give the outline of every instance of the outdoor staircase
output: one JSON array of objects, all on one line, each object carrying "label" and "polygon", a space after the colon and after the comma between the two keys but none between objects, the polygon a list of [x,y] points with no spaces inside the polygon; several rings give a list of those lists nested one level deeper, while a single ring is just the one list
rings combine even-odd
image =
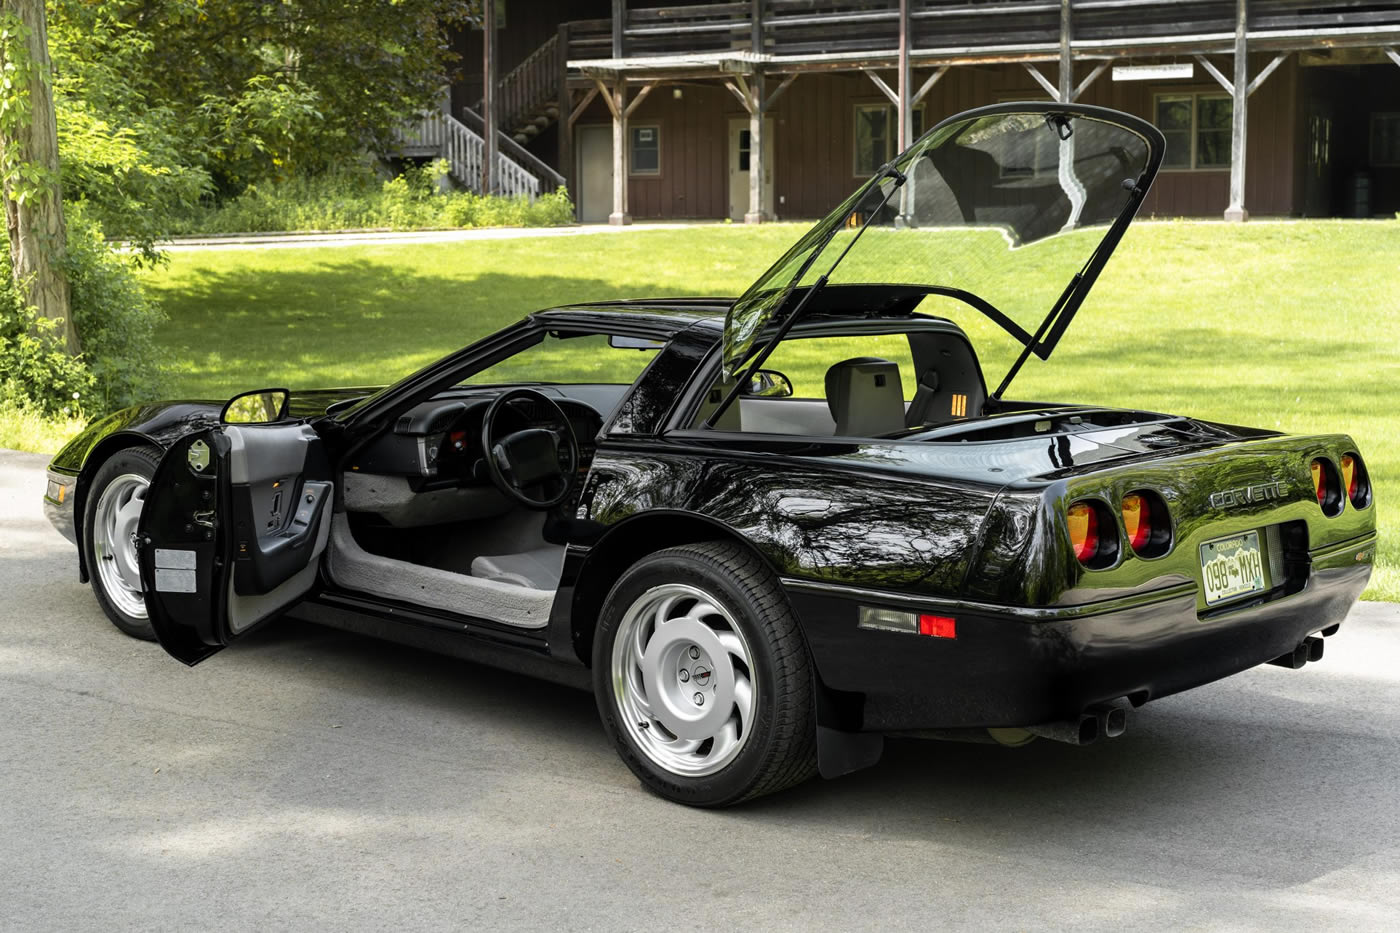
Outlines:
[{"label": "outdoor staircase", "polygon": [[523,145],[558,120],[561,112],[559,97],[565,63],[561,56],[558,36],[554,34],[519,64],[499,80],[497,94],[498,110],[501,128],[511,136],[516,143]]},{"label": "outdoor staircase", "polygon": [[[446,113],[431,112],[398,129],[395,154],[409,158],[440,158],[447,161],[451,178],[458,184],[471,191],[481,194],[485,147],[480,118],[470,110],[463,114],[477,124],[474,128]],[[544,190],[551,191],[564,183],[562,176],[503,133],[498,131],[494,193],[507,196],[526,196],[532,200]]]}]

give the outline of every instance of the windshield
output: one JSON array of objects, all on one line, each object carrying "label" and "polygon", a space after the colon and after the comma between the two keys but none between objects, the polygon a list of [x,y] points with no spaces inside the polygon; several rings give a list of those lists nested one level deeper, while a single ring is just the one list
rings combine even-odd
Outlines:
[{"label": "windshield", "polygon": [[759,330],[788,299],[794,287],[813,284],[857,236],[858,240],[829,277],[832,284],[872,283],[929,286],[952,294],[971,293],[977,306],[1026,344],[1104,239],[1107,227],[1141,196],[1162,154],[1152,129],[1125,115],[1085,108],[1019,104],[988,108],[957,117],[934,128],[812,229],[735,303],[730,313],[725,363],[732,372],[749,354]]}]

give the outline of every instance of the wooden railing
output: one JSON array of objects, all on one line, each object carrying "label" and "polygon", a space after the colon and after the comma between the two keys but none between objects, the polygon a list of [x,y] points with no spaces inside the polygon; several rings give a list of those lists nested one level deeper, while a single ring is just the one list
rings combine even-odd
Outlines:
[{"label": "wooden railing", "polygon": [[529,121],[544,119],[543,124],[536,124],[536,129],[541,129],[558,116],[557,108],[546,120],[547,107],[558,107],[561,62],[557,34],[552,36],[498,81],[496,100],[500,126],[510,133],[521,131]]},{"label": "wooden railing", "polygon": [[[483,136],[449,115],[435,111],[402,128],[398,134],[399,143],[403,148],[432,150],[448,162],[450,174],[457,182],[470,190],[481,193],[484,146]],[[496,193],[508,196],[526,196],[533,200],[540,192],[541,181],[528,170],[509,157],[498,152],[495,173]]]},{"label": "wooden railing", "polygon": [[[888,52],[898,45],[899,0],[763,0],[761,37],[762,51],[777,55],[811,55],[825,53]],[[1051,47],[1059,42],[1060,0],[910,0],[911,45],[916,49],[996,48],[1006,46]],[[1234,32],[1236,9],[1235,0],[1071,0],[1074,41],[1112,44],[1117,40],[1170,39]],[[624,57],[752,49],[751,2],[727,2],[628,9],[622,35]],[[1249,29],[1262,32],[1351,29],[1400,29],[1400,4],[1347,0],[1249,0]],[[568,60],[613,58],[611,20],[601,19],[569,22]]]},{"label": "wooden railing", "polygon": [[[518,163],[540,179],[542,185],[550,190],[566,184],[564,177],[557,171],[505,133],[498,130],[497,139],[498,150],[504,155]],[[477,112],[469,108],[462,108],[463,124],[479,135],[484,132],[484,122]]]}]

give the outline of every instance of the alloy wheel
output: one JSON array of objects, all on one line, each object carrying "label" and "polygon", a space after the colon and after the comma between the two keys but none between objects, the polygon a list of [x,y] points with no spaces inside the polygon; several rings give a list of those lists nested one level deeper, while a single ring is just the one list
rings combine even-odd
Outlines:
[{"label": "alloy wheel", "polygon": [[140,576],[137,549],[137,528],[149,483],[148,478],[132,473],[116,476],[104,489],[95,509],[91,535],[92,547],[92,563],[106,595],[114,607],[134,619],[145,620],[147,616]]},{"label": "alloy wheel", "polygon": [[746,745],[754,723],[757,688],[751,650],[738,624],[717,598],[694,586],[667,583],[647,590],[623,613],[613,645],[611,675],[620,720],[636,746],[656,765],[677,776],[698,777],[714,774],[734,760]]}]

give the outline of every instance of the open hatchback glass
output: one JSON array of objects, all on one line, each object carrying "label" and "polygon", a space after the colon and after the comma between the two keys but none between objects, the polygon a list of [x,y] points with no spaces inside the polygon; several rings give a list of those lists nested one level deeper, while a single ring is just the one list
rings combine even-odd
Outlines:
[{"label": "open hatchback glass", "polygon": [[[753,353],[765,328],[801,312],[804,296],[828,285],[873,284],[910,286],[965,302],[993,320],[1023,345],[1024,351],[1003,382],[1002,390],[1030,353],[1048,358],[1140,204],[1160,164],[1166,141],[1158,129],[1135,117],[1101,108],[1053,103],[1017,103],[980,108],[951,117],[931,129],[814,226],[733,304],[725,321],[724,366],[733,375]],[[850,307],[852,315],[871,313],[867,307]]]}]

